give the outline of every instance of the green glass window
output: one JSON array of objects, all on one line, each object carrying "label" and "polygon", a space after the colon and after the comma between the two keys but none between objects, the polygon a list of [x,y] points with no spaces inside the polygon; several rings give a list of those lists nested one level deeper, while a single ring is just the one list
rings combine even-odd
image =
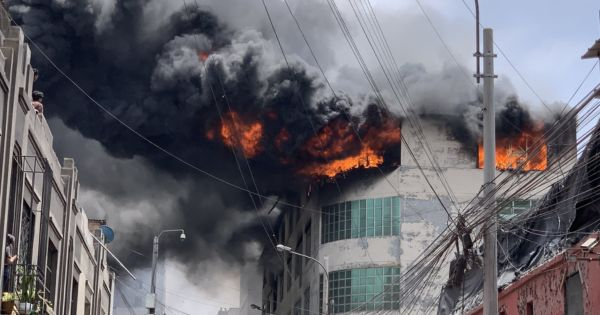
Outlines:
[{"label": "green glass window", "polygon": [[522,200],[516,199],[518,200],[510,200],[512,201],[502,200],[498,201],[499,204],[503,205],[503,207],[499,214],[499,217],[507,220],[517,215],[530,210],[531,208],[535,207],[536,202],[533,200]]},{"label": "green glass window", "polygon": [[[368,268],[344,270],[336,271],[329,273],[329,298],[334,300],[333,313],[357,312],[389,310],[400,310],[400,267],[386,267],[384,268]],[[320,285],[321,306],[322,302],[322,278],[321,276]]]},{"label": "green glass window", "polygon": [[383,236],[400,235],[402,200],[399,196],[382,198],[366,199],[350,201],[322,207],[322,243],[330,242],[345,239],[364,237],[374,237]]}]

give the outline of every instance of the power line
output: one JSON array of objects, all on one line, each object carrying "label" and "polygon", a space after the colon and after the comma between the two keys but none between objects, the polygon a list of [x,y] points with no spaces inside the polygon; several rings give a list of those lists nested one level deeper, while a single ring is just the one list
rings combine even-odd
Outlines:
[{"label": "power line", "polygon": [[133,308],[130,303],[127,299],[121,288],[117,286],[115,286],[122,299],[122,300],[125,304],[128,310],[131,315],[136,315],[136,314]]},{"label": "power line", "polygon": [[[380,27],[378,29],[373,26],[376,39],[380,39],[380,46],[383,48],[379,48],[377,41],[371,39],[372,36],[366,21],[371,21],[367,18],[361,20],[360,8],[351,1],[349,1],[351,6],[367,40],[387,80],[398,103],[404,112],[408,121],[411,126],[417,133],[416,139],[423,148],[426,156],[429,160],[433,169],[452,202],[459,212],[458,202],[445,178],[443,172],[434,155],[430,145],[424,133],[419,117],[412,111],[406,109],[402,102],[401,96],[410,107],[412,102],[408,89],[402,78],[398,67],[389,45]],[[423,173],[426,181],[439,200],[439,196],[432,186],[426,175]],[[413,156],[415,163],[421,170],[419,161]],[[406,140],[404,142],[408,150],[412,151]],[[363,7],[366,16],[368,16],[368,11]],[[448,214],[450,221],[454,221],[449,213]],[[378,24],[376,16],[374,16],[375,24]],[[384,53],[378,52],[379,49],[383,49]],[[383,105],[387,104],[382,99]],[[343,20],[341,13],[339,17]],[[348,37],[352,38],[351,33]],[[378,34],[377,30],[381,31]],[[359,50],[358,55],[361,55]],[[389,59],[393,60],[390,63]]]},{"label": "power line", "polygon": [[[515,72],[518,76],[525,84],[530,91],[535,95],[544,107],[551,113],[554,113],[537,92],[526,79],[516,67],[508,56],[504,52],[497,42],[493,41],[494,45],[510,66]],[[475,19],[475,14],[471,8],[466,2],[465,0],[461,0],[464,5]],[[483,28],[483,25],[480,23],[478,27]]]},{"label": "power line", "polygon": [[563,114],[564,111],[568,106],[577,94],[581,88],[594,71],[595,67],[599,65],[600,59],[594,63],[589,71],[577,87],[570,97],[565,105],[562,109],[559,115],[559,116]]},{"label": "power line", "polygon": [[[335,96],[335,91],[332,87],[319,62],[315,55],[313,50],[304,33],[299,23],[288,4],[287,1],[284,0],[289,12],[294,19],[295,22],[298,28],[312,55],[314,60],[326,81],[331,90],[333,95]],[[365,73],[369,81],[374,82],[369,79],[369,74]],[[283,51],[283,48],[280,42],[279,40],[279,42],[280,47]],[[372,262],[372,260],[368,252],[366,253],[369,257]],[[377,90],[377,86],[374,86],[374,89]],[[280,37],[276,36],[277,40]],[[282,52],[285,57],[285,54],[282,50]],[[264,2],[263,0],[263,4],[264,6]],[[270,22],[272,23],[272,19]],[[359,57],[359,61],[360,63],[360,59]],[[413,158],[415,158],[414,155]]]},{"label": "power line", "polygon": [[[288,274],[292,276],[291,272],[288,268],[283,255],[277,250],[276,246],[277,240],[275,230],[271,224],[267,219],[266,225],[261,215],[255,200],[254,199],[252,194],[249,194],[250,198],[253,204],[255,212],[266,235],[272,247]],[[257,197],[260,193],[247,157],[244,151],[240,150],[248,168]],[[230,114],[233,114],[231,106],[225,90],[223,82],[218,73],[214,72],[219,83]],[[232,145],[232,152],[234,156],[241,176],[247,190],[250,191],[239,162],[236,152],[236,147]],[[210,81],[209,83],[210,89],[222,124],[225,124],[221,110],[219,107],[218,102]],[[206,62],[202,62],[205,73],[208,78],[208,73],[206,65]],[[239,138],[241,135],[234,121],[234,128]],[[184,8],[190,13],[185,0],[183,0]],[[198,3],[194,0],[197,8],[199,8]],[[268,225],[270,231],[266,229]],[[241,143],[241,139],[237,140]]]},{"label": "power line", "polygon": [[[361,53],[344,19],[339,10],[335,1],[328,0],[328,3],[333,14],[346,40],[357,60],[367,80],[370,84],[378,100],[380,105],[385,106],[387,110],[386,102],[366,63],[363,58]],[[415,163],[423,175],[425,180],[448,215],[450,221],[453,221],[450,213],[436,191],[428,178],[425,174],[423,169],[410,148],[410,146],[404,137],[402,137],[402,142],[409,151]],[[411,114],[403,107],[395,88],[388,76],[388,72],[384,68],[384,73],[386,76],[399,103],[405,111],[408,120],[412,125]],[[427,142],[417,137],[423,147],[427,148]],[[378,55],[376,54],[379,64],[383,67]],[[418,132],[420,128],[412,127]],[[398,190],[392,185],[398,194],[400,194]],[[434,170],[440,175],[434,166]],[[436,165],[433,161],[431,165]],[[387,179],[387,175],[383,177]]]},{"label": "power line", "polygon": [[[94,105],[136,136],[156,149],[185,166],[190,168],[220,183],[235,189],[246,192],[260,198],[274,202],[278,202],[278,199],[255,192],[231,182],[214,174],[199,167],[184,159],[154,142],[126,123],[100,103],[94,98],[57,65],[42,49],[34,40],[25,33],[23,33],[25,38],[38,50],[44,59],[49,62],[52,67],[81,93],[86,98]],[[309,208],[283,201],[279,201],[280,204],[307,211],[322,213],[320,210]],[[9,14],[8,17],[15,26],[21,27]],[[5,7],[0,6],[0,8],[8,14]]]},{"label": "power line", "polygon": [[[454,242],[453,238],[447,237],[453,234],[445,234],[445,236],[435,240],[430,247],[423,252],[423,257],[415,259],[415,267],[409,269],[401,278],[407,280],[398,282],[408,283],[408,289],[403,291],[402,298],[412,296],[412,301],[418,298],[419,294],[413,292],[421,292],[423,288],[428,287],[426,278],[431,278],[432,274],[431,270],[434,270],[435,261],[440,261],[444,258],[434,259],[432,263],[431,257],[437,257],[448,250],[452,250],[450,245]],[[542,178],[550,175],[550,172],[539,172],[534,174],[530,181],[540,177]],[[499,203],[494,210],[484,214],[484,216],[495,215],[502,207]],[[469,218],[474,215],[473,211],[478,206],[475,205],[465,213],[465,217]],[[561,123],[554,126],[553,130],[561,130]],[[576,108],[582,109],[588,103],[581,103]],[[496,189],[501,189],[506,182],[504,180]],[[562,119],[562,123],[569,123],[569,119]],[[477,204],[486,204],[484,200]],[[415,288],[415,282],[418,278],[417,285]],[[517,177],[518,181],[523,178]],[[594,110],[598,107],[593,107],[592,110]],[[481,217],[481,215],[476,215],[476,217]],[[515,176],[513,173],[510,177]],[[553,166],[549,165],[549,169]],[[578,145],[574,144],[575,148]],[[374,297],[380,296],[380,294]],[[413,302],[411,305],[415,305]],[[571,112],[576,109],[574,108]],[[569,117],[570,115],[565,116]]]},{"label": "power line", "polygon": [[[437,28],[419,0],[415,0],[418,6],[437,37],[443,45],[446,50],[462,73],[467,81],[472,83],[471,77],[461,65],[458,60],[452,52],[448,45]],[[366,0],[369,1],[371,0]]]}]

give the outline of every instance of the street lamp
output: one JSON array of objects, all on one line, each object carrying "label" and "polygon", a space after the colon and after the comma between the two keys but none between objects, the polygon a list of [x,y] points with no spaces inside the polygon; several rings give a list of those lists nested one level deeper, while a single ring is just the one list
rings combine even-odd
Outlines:
[{"label": "street lamp", "polygon": [[[277,251],[282,252],[286,252],[291,254],[300,256],[316,262],[323,269],[325,278],[323,284],[323,297],[322,306],[324,314],[329,314],[328,301],[328,281],[329,283],[328,275],[328,271],[326,267],[318,260],[310,256],[305,255],[301,253],[296,252],[291,249],[291,247],[281,244],[277,244],[276,247]],[[328,257],[324,255],[325,264],[328,265]],[[329,304],[333,305],[333,298]]]},{"label": "street lamp", "polygon": [[180,232],[180,240],[183,241],[186,239],[185,231],[182,229],[175,229],[171,230],[164,230],[154,237],[153,244],[152,268],[150,293],[146,296],[146,307],[148,310],[148,314],[155,314],[156,294],[156,270],[158,258],[159,240],[162,235],[166,233]]}]

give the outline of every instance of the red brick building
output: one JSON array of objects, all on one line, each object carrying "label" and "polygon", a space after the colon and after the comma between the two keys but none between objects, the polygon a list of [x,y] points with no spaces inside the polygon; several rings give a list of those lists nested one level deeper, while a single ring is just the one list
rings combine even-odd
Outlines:
[{"label": "red brick building", "polygon": [[[550,315],[561,315],[600,314],[600,234],[596,233],[582,239],[578,244],[559,254],[539,266],[528,271],[499,292],[499,315],[535,315],[539,314]],[[482,305],[467,314],[474,315],[483,315]]]}]

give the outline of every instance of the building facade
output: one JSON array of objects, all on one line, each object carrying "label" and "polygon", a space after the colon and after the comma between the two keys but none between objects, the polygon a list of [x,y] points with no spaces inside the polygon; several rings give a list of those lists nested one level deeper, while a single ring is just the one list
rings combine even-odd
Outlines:
[{"label": "building facade", "polygon": [[34,84],[34,70],[30,64],[31,52],[19,27],[12,26],[6,12],[3,8],[0,12],[0,154],[0,243],[5,249],[9,236],[14,239],[11,251],[19,257],[15,264],[9,264],[3,253],[1,264],[3,283],[3,307],[9,308],[5,313],[35,311],[39,314],[102,315],[111,314],[114,279],[114,275],[107,266],[106,253],[97,243],[94,237],[103,243],[104,237],[96,228],[98,223],[94,220],[89,225],[87,216],[77,203],[79,184],[77,169],[72,159],[59,160],[52,147],[53,136],[38,104],[33,104]]},{"label": "building facade", "polygon": [[[407,126],[402,126],[402,137],[411,147],[400,146],[400,164],[389,168],[359,170],[323,183],[313,184],[302,193],[301,204],[305,209],[290,209],[284,212],[278,223],[278,242],[290,247],[295,251],[316,258],[328,268],[329,297],[334,302],[330,309],[331,314],[346,313],[366,314],[384,311],[388,314],[411,312],[425,314],[435,313],[439,292],[444,283],[447,272],[443,270],[433,279],[434,289],[424,293],[417,302],[404,305],[400,302],[401,275],[449,223],[448,212],[455,215],[457,210],[476,197],[483,183],[483,172],[477,163],[477,152],[464,149],[464,145],[451,137],[442,119],[424,119],[422,129],[439,166],[434,168],[418,140],[416,131]],[[319,265],[299,256],[281,252],[278,257],[267,247],[263,259],[272,262],[264,267],[262,314],[316,314],[321,312],[322,299],[323,271]],[[503,211],[503,215],[510,216],[529,209],[546,191],[539,191],[529,200],[517,200]],[[568,168],[575,159],[574,151],[561,167]],[[437,176],[438,171],[443,174],[445,183]],[[551,169],[545,171],[557,173],[561,170]],[[452,193],[445,187],[451,187]]]}]

